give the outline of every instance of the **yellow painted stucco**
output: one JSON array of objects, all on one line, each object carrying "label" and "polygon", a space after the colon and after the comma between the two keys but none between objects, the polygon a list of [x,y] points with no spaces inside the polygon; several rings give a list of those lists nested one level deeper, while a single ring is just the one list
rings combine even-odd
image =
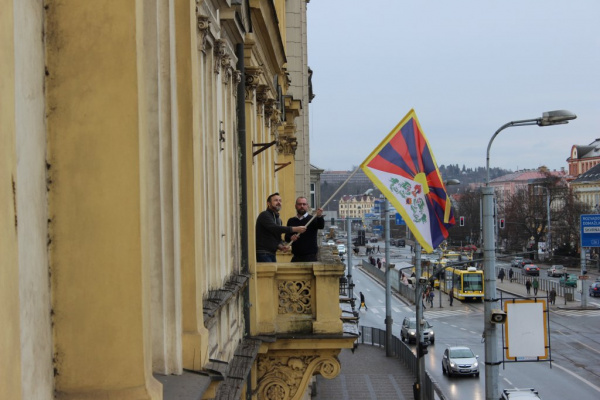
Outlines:
[{"label": "yellow painted stucco", "polygon": [[20,345],[19,284],[17,236],[18,225],[16,203],[17,187],[16,176],[15,127],[14,123],[15,107],[14,41],[13,30],[13,2],[8,0],[0,0],[0,6],[3,11],[0,15],[0,82],[0,255],[0,321],[4,321],[0,334],[0,374],[2,381],[0,388],[0,399],[22,399],[21,392],[21,350]]}]

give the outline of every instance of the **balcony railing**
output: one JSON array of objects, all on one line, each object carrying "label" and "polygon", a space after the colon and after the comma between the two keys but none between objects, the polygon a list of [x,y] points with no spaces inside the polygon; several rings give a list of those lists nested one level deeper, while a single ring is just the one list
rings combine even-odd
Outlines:
[{"label": "balcony railing", "polygon": [[256,263],[256,269],[258,310],[257,315],[259,334],[281,334],[285,333],[324,334],[342,334],[343,330],[339,300],[339,278],[344,275],[345,266],[331,250],[323,248],[319,257],[320,261],[311,263]]}]

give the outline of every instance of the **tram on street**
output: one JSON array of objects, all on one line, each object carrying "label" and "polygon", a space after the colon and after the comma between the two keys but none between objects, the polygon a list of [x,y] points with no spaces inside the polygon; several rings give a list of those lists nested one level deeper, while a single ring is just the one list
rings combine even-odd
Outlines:
[{"label": "tram on street", "polygon": [[448,267],[442,275],[443,277],[440,281],[440,289],[448,294],[451,289],[455,299],[477,301],[483,300],[484,294],[484,286],[483,271],[479,270],[474,267],[468,267],[463,269]]}]

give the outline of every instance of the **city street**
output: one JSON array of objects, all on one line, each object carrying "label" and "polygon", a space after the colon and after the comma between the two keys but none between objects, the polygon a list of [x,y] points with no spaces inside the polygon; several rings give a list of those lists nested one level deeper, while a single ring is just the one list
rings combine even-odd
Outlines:
[{"label": "city street", "polygon": [[[553,362],[533,362],[507,363],[500,367],[499,389],[532,387],[538,390],[542,399],[584,398],[598,398],[600,394],[600,369],[597,361],[600,356],[600,310],[580,310],[552,307],[550,314],[550,345]],[[484,399],[484,345],[482,341],[483,321],[483,303],[463,303],[456,300],[451,308],[447,302],[447,296],[443,294],[442,308],[439,307],[439,291],[435,291],[434,308],[427,307],[423,315],[434,327],[436,343],[430,347],[425,362],[427,371],[439,384],[445,394],[451,398]],[[360,325],[385,329],[385,290],[381,283],[371,277],[360,268],[354,267],[353,272],[356,297],[360,291],[364,293],[368,310],[360,309]],[[441,359],[445,346],[467,345],[479,356],[481,374],[479,378],[471,377],[449,378],[441,373]],[[395,295],[392,300],[393,335],[398,337],[403,317],[414,315],[414,307]],[[393,248],[390,262],[406,261],[410,248]],[[508,287],[506,280],[504,284],[498,283],[498,290],[525,290],[516,286]],[[600,306],[596,298],[588,298],[588,305]],[[353,257],[353,265],[360,265],[362,257]],[[499,262],[496,266],[510,269],[510,264]],[[380,246],[381,252],[375,257],[383,257],[383,243],[373,243]],[[498,354],[502,357],[502,343],[498,343]],[[505,292],[502,297],[511,297],[510,292]]]}]

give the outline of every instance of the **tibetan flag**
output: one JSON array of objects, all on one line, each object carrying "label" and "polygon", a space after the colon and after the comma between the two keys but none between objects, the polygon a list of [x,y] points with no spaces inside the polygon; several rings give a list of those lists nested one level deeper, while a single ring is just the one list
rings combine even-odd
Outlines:
[{"label": "tibetan flag", "polygon": [[431,252],[448,237],[448,229],[455,224],[452,207],[429,144],[424,134],[414,111],[412,109],[377,147],[361,165],[362,170],[380,190],[401,215],[420,244],[427,252]]}]

